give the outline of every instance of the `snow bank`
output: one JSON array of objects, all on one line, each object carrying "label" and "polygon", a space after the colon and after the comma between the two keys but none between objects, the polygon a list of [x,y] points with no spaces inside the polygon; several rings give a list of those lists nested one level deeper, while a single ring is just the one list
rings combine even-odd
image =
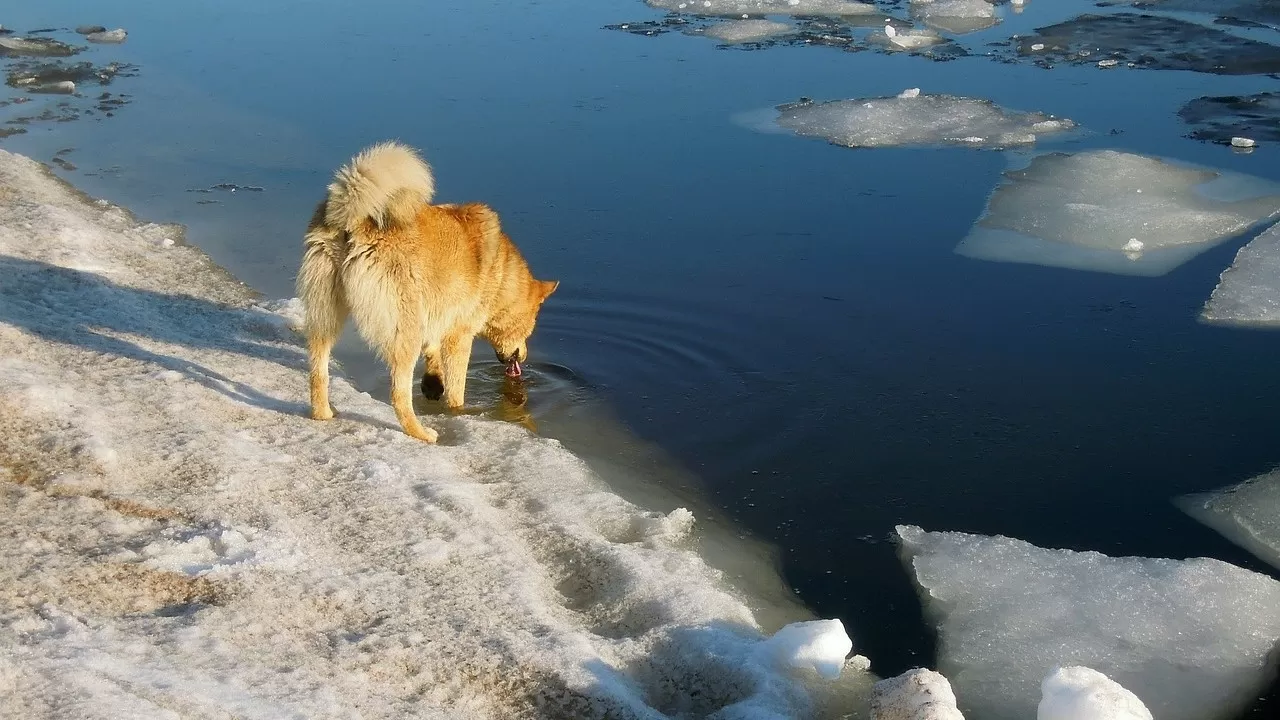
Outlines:
[{"label": "snow bank", "polygon": [[778,107],[777,124],[803,136],[823,138],[835,144],[850,147],[928,146],[950,144],[968,147],[997,148],[1035,143],[1038,135],[1057,133],[1073,128],[1075,123],[1039,113],[1024,113],[1007,110],[989,101],[941,94],[920,94],[916,91],[890,97],[864,98],[819,103],[801,102]]},{"label": "snow bank", "polygon": [[1073,666],[1055,669],[1041,682],[1042,698],[1037,709],[1037,720],[1153,720],[1151,713],[1137,696],[1103,674],[1086,667]]},{"label": "snow bank", "polygon": [[741,43],[760,42],[793,32],[792,26],[784,23],[768,20],[755,19],[757,20],[746,20],[728,21],[715,24],[705,30],[705,34],[726,43]]},{"label": "snow bank", "polygon": [[878,11],[873,4],[848,0],[645,0],[648,5],[655,8],[694,14],[713,15],[852,15],[874,14]]},{"label": "snow bank", "polygon": [[1024,263],[1132,275],[1161,276],[1206,250],[1280,212],[1280,186],[1258,178],[1175,163],[1151,157],[1108,150],[1098,150],[1073,154],[1055,153],[1035,157],[1027,168],[1005,172],[1005,181],[993,192],[984,215],[955,250],[961,255],[990,261]]},{"label": "snow bank", "polygon": [[1271,565],[1280,568],[1280,468],[1253,478],[1237,485],[1213,492],[1188,495],[1175,500],[1175,504],[1186,513]]},{"label": "snow bank", "polygon": [[957,707],[957,701],[950,684],[944,676],[932,670],[917,668],[900,675],[877,682],[873,688],[871,711],[871,720],[965,720]]},{"label": "snow bank", "polygon": [[[939,633],[939,670],[950,679],[966,713],[989,720],[1023,720],[1034,716],[1042,679],[1063,663],[1095,668],[1130,690],[1161,720],[1204,720],[1233,718],[1275,676],[1270,656],[1280,637],[1280,582],[1213,559],[1113,558],[1094,552],[1043,549],[1018,540],[950,532],[927,532],[915,526],[898,526],[903,554],[919,585],[923,602]],[[1069,675],[1050,681],[1045,690],[1081,684]]]},{"label": "snow bank", "polygon": [[296,306],[257,307],[252,293],[175,237],[178,229],[138,222],[120,209],[76,195],[27,158],[0,152],[0,627],[0,700],[9,718],[200,716],[281,717],[658,718],[670,714],[746,718],[804,716],[815,701],[810,688],[830,697],[866,681],[867,673],[846,671],[838,681],[823,681],[804,666],[835,670],[835,655],[851,647],[840,626],[794,626],[767,641],[751,610],[689,546],[692,515],[648,513],[608,491],[574,455],[513,425],[461,417],[437,418],[442,445],[428,448],[402,435],[388,407],[334,378],[338,419],[324,424],[306,419],[305,356],[288,325]]},{"label": "snow bank", "polygon": [[1237,254],[1231,266],[1224,271],[1201,313],[1202,319],[1213,324],[1262,327],[1280,327],[1280,225],[1275,225],[1244,246]]}]

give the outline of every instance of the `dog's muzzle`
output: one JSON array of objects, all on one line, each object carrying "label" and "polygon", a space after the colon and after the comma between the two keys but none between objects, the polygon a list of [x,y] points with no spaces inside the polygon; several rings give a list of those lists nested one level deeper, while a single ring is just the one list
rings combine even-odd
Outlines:
[{"label": "dog's muzzle", "polygon": [[499,353],[496,353],[499,360],[506,365],[504,372],[507,377],[516,378],[522,376],[522,369],[520,363],[520,354],[518,350],[506,357]]}]

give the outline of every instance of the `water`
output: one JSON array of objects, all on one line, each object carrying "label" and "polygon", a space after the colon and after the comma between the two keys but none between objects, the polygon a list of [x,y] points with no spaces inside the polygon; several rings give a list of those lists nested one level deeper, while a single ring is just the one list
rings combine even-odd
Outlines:
[{"label": "water", "polygon": [[[469,397],[476,411],[531,425],[619,475],[646,475],[658,489],[629,488],[659,505],[686,502],[777,548],[784,577],[813,612],[841,618],[882,675],[931,662],[934,640],[887,534],[896,523],[1017,537],[1039,545],[1162,557],[1211,556],[1275,576],[1266,566],[1176,510],[1170,498],[1242,481],[1280,462],[1274,441],[1280,335],[1201,326],[1195,315],[1245,238],[1228,241],[1158,279],[971,260],[954,254],[1007,165],[1027,156],[960,149],[847,150],[810,139],[754,132],[733,118],[805,96],[823,100],[895,94],[905,88],[986,98],[1006,107],[1070,117],[1085,130],[1038,150],[1120,148],[1280,180],[1274,143],[1247,155],[1188,139],[1177,111],[1193,97],[1275,91],[1274,77],[1003,63],[980,55],[940,63],[912,55],[783,45],[747,52],[674,32],[650,38],[603,29],[605,25],[663,17],[637,0],[522,2],[221,3],[214,8],[138,1],[107,10],[83,0],[55,0],[9,9],[2,22],[18,29],[98,23],[131,31],[124,46],[96,47],[86,57],[135,63],[140,72],[105,89],[133,96],[112,118],[38,124],[0,144],[46,161],[63,148],[78,170],[60,172],[78,186],[157,219],[187,223],[190,240],[270,297],[291,296],[303,227],[332,170],[367,142],[394,137],[422,148],[436,169],[440,200],[491,203],[539,276],[563,281],[535,333],[527,404],[512,403],[487,349],[478,344]],[[960,39],[973,53],[1010,51],[986,45],[1097,9],[1090,3],[1033,1],[999,26]],[[384,372],[349,338],[338,355],[363,388],[386,395]],[[262,192],[187,192],[220,183],[261,186]],[[1241,35],[1277,41],[1267,28],[1242,28]]]}]

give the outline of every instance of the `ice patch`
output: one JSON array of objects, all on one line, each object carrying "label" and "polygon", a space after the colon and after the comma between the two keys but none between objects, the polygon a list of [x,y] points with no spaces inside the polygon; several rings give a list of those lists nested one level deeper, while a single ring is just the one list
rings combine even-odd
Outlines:
[{"label": "ice patch", "polygon": [[648,5],[655,8],[694,14],[725,16],[738,16],[743,14],[762,15],[860,15],[877,13],[876,7],[872,4],[847,0],[645,0]]},{"label": "ice patch", "polygon": [[286,328],[300,332],[304,326],[305,313],[301,300],[295,297],[287,299],[270,301],[258,304],[257,308],[268,314],[270,321],[282,328]]},{"label": "ice patch", "polygon": [[1280,468],[1233,486],[1213,492],[1184,496],[1175,500],[1175,504],[1193,518],[1220,533],[1229,540],[1277,568],[1280,568]]},{"label": "ice patch", "polygon": [[1275,225],[1241,248],[1230,267],[1224,271],[1201,313],[1202,320],[1214,324],[1247,327],[1280,327],[1280,225]]},{"label": "ice patch", "polygon": [[989,28],[999,23],[999,19],[996,15],[994,5],[986,0],[911,0],[910,5],[911,14],[933,27],[956,34],[961,34]]},{"label": "ice patch", "polygon": [[914,88],[897,96],[855,99],[817,103],[802,102],[779,106],[776,124],[803,136],[824,138],[834,144],[850,147],[877,147],[959,145],[972,147],[997,148],[1035,143],[1038,134],[1050,134],[1074,128],[1074,123],[1039,113],[1023,113],[1004,109],[989,101],[941,94],[921,94]]},{"label": "ice patch", "polygon": [[1107,556],[1096,552],[1043,549],[1015,539],[950,532],[927,532],[915,526],[898,526],[903,555],[920,588],[921,599],[939,634],[939,671],[951,679],[965,712],[988,720],[1024,720],[1033,716],[1041,695],[1040,680],[1062,664],[1083,665],[1099,670],[1139,696],[1160,720],[1227,720],[1249,704],[1275,675],[1273,654],[1280,636],[1280,582],[1211,558],[1178,560]]},{"label": "ice patch", "polygon": [[1072,154],[1054,153],[1035,157],[1027,168],[1005,172],[1004,182],[993,192],[983,216],[955,250],[961,255],[990,261],[1024,263],[1130,275],[1162,276],[1195,256],[1280,212],[1280,186],[1258,178],[1174,163],[1156,158],[1108,150]]},{"label": "ice patch", "polygon": [[1037,720],[1153,720],[1152,714],[1137,696],[1103,674],[1086,667],[1072,666],[1056,669],[1045,678],[1041,684],[1042,698],[1037,709]]},{"label": "ice patch", "polygon": [[943,675],[931,670],[916,668],[900,675],[880,681],[874,685],[871,708],[871,720],[964,720],[964,716],[957,707],[957,699],[948,680]]},{"label": "ice patch", "polygon": [[707,36],[717,39],[725,43],[748,43],[764,41],[793,32],[792,26],[785,23],[767,20],[756,19],[722,22],[711,26],[704,32]]}]

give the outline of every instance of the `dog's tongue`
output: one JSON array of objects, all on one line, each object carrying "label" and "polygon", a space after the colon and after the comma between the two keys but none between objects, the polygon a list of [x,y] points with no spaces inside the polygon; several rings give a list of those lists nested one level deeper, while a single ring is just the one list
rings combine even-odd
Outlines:
[{"label": "dog's tongue", "polygon": [[522,373],[522,370],[518,360],[512,359],[506,367],[505,374],[509,377],[520,377]]}]

